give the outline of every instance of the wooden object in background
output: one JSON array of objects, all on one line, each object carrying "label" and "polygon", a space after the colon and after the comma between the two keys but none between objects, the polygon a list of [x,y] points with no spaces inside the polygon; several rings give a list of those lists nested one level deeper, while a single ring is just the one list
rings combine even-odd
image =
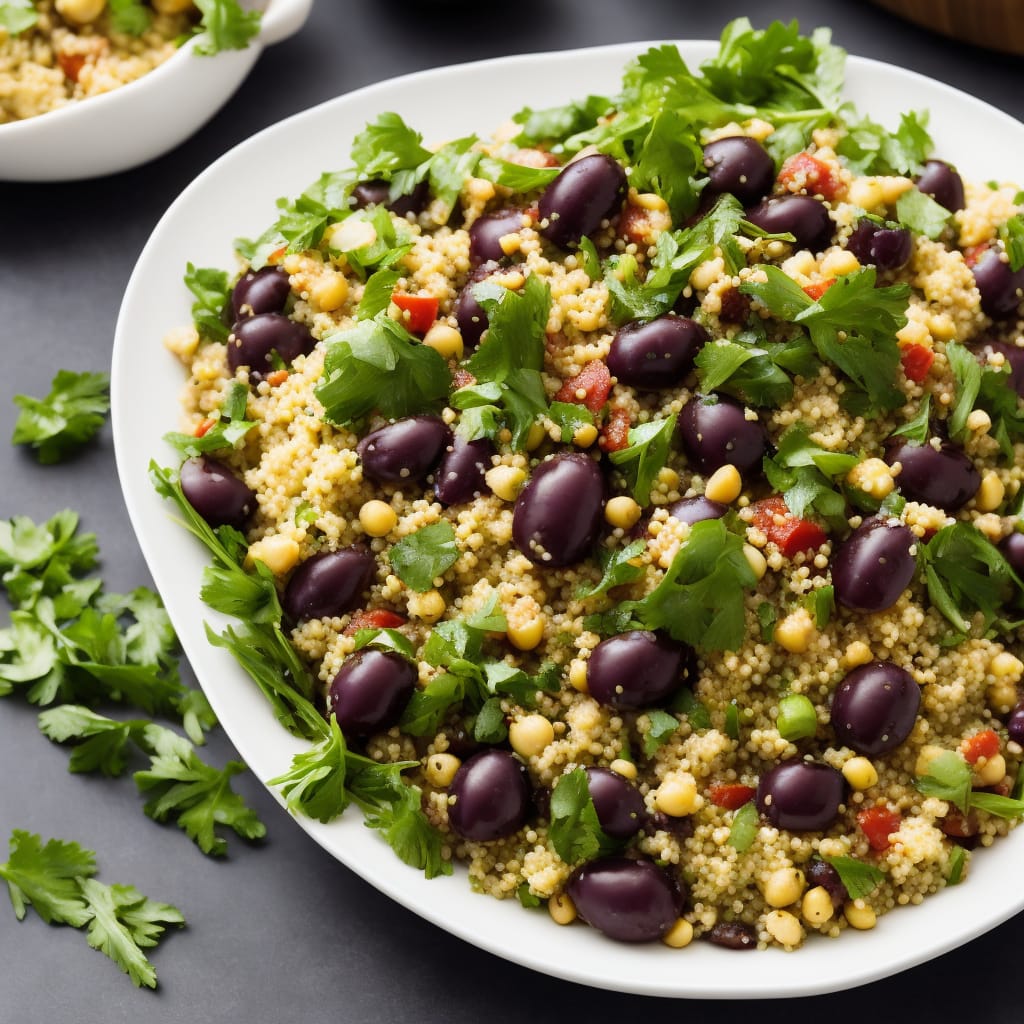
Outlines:
[{"label": "wooden object in background", "polygon": [[917,24],[961,41],[1013,54],[1024,55],[1024,2],[1020,0],[873,0],[876,4]]}]

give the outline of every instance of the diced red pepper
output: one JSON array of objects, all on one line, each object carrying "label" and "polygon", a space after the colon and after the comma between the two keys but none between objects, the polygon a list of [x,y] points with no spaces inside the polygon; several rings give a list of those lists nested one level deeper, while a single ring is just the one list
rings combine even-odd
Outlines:
[{"label": "diced red pepper", "polygon": [[196,427],[193,433],[194,437],[199,438],[203,437],[216,424],[216,420],[208,418],[200,422]]},{"label": "diced red pepper", "polygon": [[776,180],[790,191],[806,191],[809,195],[819,194],[827,200],[834,199],[842,184],[836,168],[832,165],[804,151],[793,155],[786,160]]},{"label": "diced red pepper", "polygon": [[862,810],[857,813],[858,824],[866,837],[872,849],[878,851],[885,851],[891,844],[889,836],[898,831],[902,822],[902,818],[900,814],[883,806],[873,806]]},{"label": "diced red pepper", "polygon": [[372,609],[356,613],[344,631],[344,635],[350,636],[363,629],[381,629],[388,628],[395,629],[405,624],[407,620],[397,613],[386,609]]},{"label": "diced red pepper", "polygon": [[916,383],[920,383],[926,378],[935,358],[934,352],[926,346],[915,344],[910,344],[901,349],[900,356],[905,376]]},{"label": "diced red pepper", "polygon": [[741,807],[754,798],[756,791],[754,787],[736,783],[713,783],[708,788],[708,796],[712,803],[719,807],[729,810],[735,810]]},{"label": "diced red pepper", "polygon": [[605,363],[600,360],[593,360],[585,366],[581,373],[565,382],[555,397],[556,401],[583,405],[595,416],[605,404],[612,387],[610,374]]},{"label": "diced red pepper", "polygon": [[414,295],[396,292],[392,294],[391,300],[403,313],[402,322],[411,333],[423,336],[437,320],[439,303],[436,297],[423,295]]},{"label": "diced red pepper", "polygon": [[960,745],[960,751],[968,764],[976,764],[981,758],[990,759],[1000,752],[1000,741],[998,736],[992,729],[987,729],[965,738]]},{"label": "diced red pepper", "polygon": [[57,55],[57,61],[66,78],[77,83],[80,72],[86,61],[85,54],[64,53],[60,51]]},{"label": "diced red pepper", "polygon": [[770,542],[775,543],[785,557],[792,558],[799,552],[811,552],[820,547],[827,539],[827,533],[813,521],[793,516],[782,496],[773,496],[754,503],[754,525],[764,533]]},{"label": "diced red pepper", "polygon": [[461,368],[454,370],[453,377],[453,389],[458,389],[476,384],[477,380],[475,376],[467,370]]},{"label": "diced red pepper", "polygon": [[605,452],[614,452],[628,447],[628,435],[630,423],[629,413],[625,409],[616,408],[611,410],[608,420],[600,429],[598,446]]},{"label": "diced red pepper", "polygon": [[816,301],[822,297],[835,282],[835,278],[831,277],[802,287],[802,289],[812,300]]},{"label": "diced red pepper", "polygon": [[972,267],[977,264],[990,247],[990,243],[984,242],[982,243],[964,248],[963,253],[964,262],[968,267]]},{"label": "diced red pepper", "polygon": [[271,387],[277,387],[286,382],[289,376],[289,372],[283,368],[279,370],[273,371],[267,375],[266,380]]}]

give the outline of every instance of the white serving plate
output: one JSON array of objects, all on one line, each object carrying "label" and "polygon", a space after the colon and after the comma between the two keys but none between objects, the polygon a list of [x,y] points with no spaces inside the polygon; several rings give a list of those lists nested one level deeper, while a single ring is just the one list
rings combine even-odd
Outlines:
[{"label": "white serving plate", "polygon": [[[275,217],[275,198],[296,195],[324,171],[346,166],[350,141],[378,112],[396,110],[429,141],[491,131],[497,122],[525,105],[544,107],[594,93],[615,93],[624,63],[650,44],[632,43],[608,47],[513,57],[423,72],[369,86],[292,117],[264,131],[224,155],[188,187],[160,221],[141,256],[127,288],[116,331],[112,383],[114,441],[125,501],[144,553],[188,657],[229,736],[256,775],[264,780],[279,774],[303,745],[281,729],[257,690],[225,651],[207,645],[202,621],[220,622],[197,598],[206,552],[172,518],[172,509],[154,493],[146,476],[151,457],[170,465],[175,457],[160,437],[177,426],[182,367],[160,343],[165,331],[190,321],[190,297],[181,281],[186,265],[233,267],[232,239],[259,234]],[[926,900],[924,905],[887,914],[873,932],[846,932],[840,940],[813,939],[794,955],[772,950],[744,957],[741,972],[733,953],[701,942],[681,952],[655,944],[636,947],[615,943],[583,925],[560,929],[543,913],[525,912],[515,900],[499,902],[470,891],[464,873],[429,881],[402,864],[353,810],[329,826],[301,819],[302,827],[330,853],[399,903],[475,945],[538,971],[602,988],[668,997],[762,998],[814,994],[847,988],[892,974],[947,951],[988,930],[1024,908],[1024,887],[1018,882],[1024,829],[975,857],[969,881]],[[970,96],[904,69],[851,57],[847,77],[847,95],[875,119],[894,128],[904,110],[929,108],[937,154],[956,162],[966,177],[982,180],[1019,176],[1024,125]],[[717,51],[717,42],[679,42],[684,58],[694,66]]]}]

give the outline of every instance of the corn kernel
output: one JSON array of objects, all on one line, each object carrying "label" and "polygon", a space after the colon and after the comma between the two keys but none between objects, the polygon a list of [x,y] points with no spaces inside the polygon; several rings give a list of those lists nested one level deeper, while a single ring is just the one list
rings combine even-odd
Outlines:
[{"label": "corn kernel", "polygon": [[823,259],[821,265],[821,273],[827,277],[836,277],[850,274],[859,269],[860,263],[856,256],[848,250],[840,249],[828,253]]},{"label": "corn kernel", "polygon": [[499,465],[485,472],[485,481],[490,489],[496,496],[505,501],[511,502],[515,500],[526,481],[526,473],[522,468],[504,465]]},{"label": "corn kernel", "polygon": [[551,722],[541,714],[530,714],[515,720],[509,727],[509,740],[513,750],[517,753],[526,758],[539,755],[554,739],[554,730]]},{"label": "corn kernel", "polygon": [[537,449],[543,442],[547,435],[543,426],[540,422],[536,421],[530,425],[525,444],[526,450],[531,452]]},{"label": "corn kernel", "polygon": [[807,651],[816,633],[816,628],[807,610],[801,607],[795,610],[789,614],[777,624],[774,633],[775,642],[791,653],[803,653]]},{"label": "corn kernel", "polygon": [[573,442],[577,447],[586,448],[592,446],[597,439],[598,435],[598,430],[596,426],[590,423],[580,425],[573,433]]},{"label": "corn kernel", "polygon": [[873,660],[871,651],[867,644],[859,640],[852,642],[846,647],[843,658],[845,665],[851,668],[866,664]]},{"label": "corn kernel", "polygon": [[300,551],[298,543],[293,538],[278,534],[254,542],[249,548],[246,557],[246,564],[250,565],[256,561],[262,562],[276,575],[282,575],[290,570],[298,562]]},{"label": "corn kernel", "polygon": [[684,918],[679,918],[669,929],[662,938],[662,942],[669,947],[678,949],[687,947],[692,941],[694,932],[692,924]]},{"label": "corn kernel", "polygon": [[445,323],[437,322],[429,328],[423,339],[423,344],[433,349],[444,358],[458,360],[462,358],[464,351],[464,343],[461,333],[456,329]]},{"label": "corn kernel", "polygon": [[658,788],[655,795],[655,805],[658,810],[672,817],[682,817],[693,813],[697,806],[697,790],[696,783],[692,775],[686,773],[670,776],[663,781]]},{"label": "corn kernel", "polygon": [[631,780],[635,780],[638,774],[636,766],[633,762],[625,758],[615,758],[609,765],[609,769],[624,778]]},{"label": "corn kernel", "polygon": [[705,489],[705,498],[724,504],[730,504],[738,498],[742,490],[743,482],[738,470],[733,464],[725,464],[715,471],[707,481]]},{"label": "corn kernel", "polygon": [[66,20],[78,25],[84,25],[95,21],[103,11],[106,6],[106,0],[56,0],[56,8],[59,14]]},{"label": "corn kernel", "polygon": [[879,776],[872,762],[866,757],[859,756],[850,759],[843,765],[842,774],[854,791],[864,791],[877,784]]},{"label": "corn kernel", "polygon": [[348,282],[342,274],[334,272],[329,272],[320,277],[311,289],[310,298],[323,311],[333,311],[339,309],[347,299],[349,290]]},{"label": "corn kernel", "polygon": [[996,471],[988,471],[983,478],[975,496],[976,507],[983,512],[993,512],[1002,504],[1005,494],[1005,486]]},{"label": "corn kernel", "polygon": [[576,659],[571,663],[568,675],[569,682],[572,687],[579,692],[588,693],[587,666],[586,661]]},{"label": "corn kernel", "polygon": [[1010,679],[1013,683],[1019,681],[1024,673],[1024,662],[1008,651],[1001,651],[992,658],[988,667],[989,671],[998,678]]},{"label": "corn kernel", "polygon": [[445,752],[443,753],[436,753],[428,757],[424,773],[428,782],[439,788],[445,788],[450,785],[461,764],[460,759],[454,755]]}]

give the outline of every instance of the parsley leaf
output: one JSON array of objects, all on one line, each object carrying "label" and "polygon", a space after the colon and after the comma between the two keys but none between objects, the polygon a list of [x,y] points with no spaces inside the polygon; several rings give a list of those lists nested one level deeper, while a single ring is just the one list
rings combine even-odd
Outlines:
[{"label": "parsley leaf", "polygon": [[353,650],[357,651],[369,646],[385,651],[392,651],[401,655],[411,661],[415,661],[415,649],[411,641],[396,629],[390,628],[371,628],[369,629],[359,629],[355,634],[354,638],[355,644]]},{"label": "parsley leaf", "polygon": [[348,805],[351,798],[345,787],[347,764],[347,747],[335,716],[331,714],[328,735],[316,746],[295,755],[288,771],[268,781],[268,785],[279,787],[292,813],[300,813],[325,824],[340,815]]},{"label": "parsley leaf", "polygon": [[560,440],[564,443],[571,442],[575,433],[580,427],[594,424],[594,415],[584,406],[577,403],[568,403],[555,401],[551,403],[546,415],[558,426],[560,433]]},{"label": "parsley leaf", "polygon": [[610,852],[618,846],[601,828],[588,787],[586,772],[582,767],[578,767],[557,779],[551,794],[549,839],[559,857],[567,864],[572,864]]},{"label": "parsley leaf", "polygon": [[1007,252],[1011,271],[1016,272],[1024,267],[1024,213],[1019,213],[1008,219],[999,229],[999,236],[1003,243]]},{"label": "parsley leaf", "polygon": [[62,743],[72,739],[81,740],[72,751],[68,769],[73,773],[88,773],[98,771],[109,776],[119,776],[126,768],[126,748],[130,738],[147,724],[147,720],[118,721],[98,714],[83,706],[64,704],[39,713],[38,724],[41,732],[52,741]]},{"label": "parsley leaf", "polygon": [[669,705],[669,710],[685,715],[693,730],[697,731],[710,729],[712,725],[710,714],[706,706],[698,700],[688,686],[680,689]]},{"label": "parsley leaf", "polygon": [[434,587],[436,578],[440,577],[458,560],[459,552],[453,527],[446,519],[420,529],[404,537],[390,548],[389,555],[390,563],[396,575],[413,590],[422,593]]},{"label": "parsley leaf", "polygon": [[246,384],[236,380],[231,383],[215,424],[200,436],[172,431],[164,435],[163,440],[177,449],[182,456],[186,458],[236,447],[245,437],[258,421],[245,419],[249,391]]},{"label": "parsley leaf", "polygon": [[900,428],[893,432],[893,436],[905,436],[910,443],[921,446],[928,439],[930,431],[930,395],[926,394],[921,403],[917,414]]},{"label": "parsley leaf", "polygon": [[631,563],[646,551],[646,543],[642,540],[637,540],[620,549],[600,548],[598,556],[602,575],[599,581],[590,585],[581,585],[577,590],[575,596],[577,600],[584,600],[606,593],[614,587],[634,582],[645,574],[644,566]]},{"label": "parsley leaf", "polygon": [[945,751],[929,762],[927,773],[915,779],[915,785],[921,793],[952,803],[964,814],[975,808],[999,817],[1014,818],[1024,815],[1024,800],[983,792],[973,792],[972,787],[972,770],[959,755],[952,751]]},{"label": "parsley leaf", "polygon": [[20,411],[11,440],[14,445],[29,445],[36,451],[39,461],[44,464],[56,463],[90,440],[102,426],[109,406],[109,374],[59,370],[52,382],[49,394],[42,400],[20,394],[13,398]]},{"label": "parsley leaf", "polygon": [[[433,154],[422,145],[422,135],[407,125],[398,113],[385,112],[380,114],[375,122],[368,125],[353,141],[351,157],[356,166],[356,177],[361,178],[390,180],[397,172],[411,170],[428,161]],[[394,200],[401,192],[391,195]]]},{"label": "parsley leaf", "polygon": [[667,461],[672,440],[674,436],[677,416],[673,413],[667,419],[650,421],[628,429],[628,447],[609,453],[612,463],[621,468],[628,480],[634,499],[643,506],[650,504],[652,487],[659,473]]},{"label": "parsley leaf", "polygon": [[229,329],[226,321],[230,307],[231,289],[226,271],[214,268],[196,268],[190,261],[186,267],[184,283],[195,298],[191,310],[194,324],[201,338],[208,340],[224,342],[228,339]]},{"label": "parsley leaf", "polygon": [[835,869],[851,900],[866,899],[884,879],[884,874],[877,868],[870,864],[852,858],[840,856],[822,858]]},{"label": "parsley leaf", "polygon": [[39,13],[35,10],[33,0],[8,0],[0,5],[0,26],[7,30],[12,37],[37,24]]},{"label": "parsley leaf", "polygon": [[435,410],[447,396],[451,380],[445,360],[432,348],[417,343],[405,328],[382,312],[371,319],[358,322],[354,327],[335,332],[324,339],[327,346],[323,377],[315,390],[316,397],[324,405],[326,421],[347,426],[375,409],[386,418],[398,418],[414,413]]},{"label": "parsley leaf", "polygon": [[735,812],[730,828],[729,836],[726,842],[740,853],[746,852],[752,845],[758,833],[759,823],[758,812],[752,800],[743,805]]},{"label": "parsley leaf", "polygon": [[933,142],[927,131],[928,111],[912,111],[901,115],[899,128],[892,133],[867,117],[847,123],[846,130],[836,148],[850,169],[857,175],[918,175],[933,148]]},{"label": "parsley leaf", "polygon": [[224,50],[245,49],[258,32],[262,15],[259,10],[244,10],[236,0],[194,0],[195,5],[201,12],[202,18],[197,30],[200,34],[194,49],[196,55],[211,56]]},{"label": "parsley leaf", "polygon": [[952,439],[963,442],[969,432],[966,425],[967,419],[975,407],[987,412],[992,422],[991,435],[999,444],[1002,455],[1008,460],[1013,459],[1013,444],[1024,439],[1024,410],[1015,389],[1008,382],[1011,369],[1007,361],[1000,366],[980,363],[974,353],[959,343],[949,342],[946,346],[946,354],[956,385],[956,402],[949,418],[949,432]]},{"label": "parsley leaf", "polygon": [[896,206],[897,217],[900,223],[914,232],[935,240],[942,234],[951,216],[950,211],[943,207],[930,196],[914,188],[905,192],[898,198]]},{"label": "parsley leaf", "polygon": [[963,847],[959,846],[953,846],[950,852],[949,863],[949,872],[946,878],[946,886],[958,885],[962,880],[964,870],[970,857]]},{"label": "parsley leaf", "polygon": [[675,734],[679,727],[679,722],[675,715],[659,709],[656,709],[648,713],[650,727],[643,737],[643,751],[646,756],[650,757]]},{"label": "parsley leaf", "polygon": [[427,879],[452,874],[452,863],[442,854],[443,840],[441,835],[430,823],[421,808],[421,794],[419,788],[397,783],[398,788],[395,799],[380,803],[366,814],[366,826],[381,831],[385,839],[403,863],[422,869]]},{"label": "parsley leaf", "polygon": [[149,28],[152,18],[152,11],[144,5],[141,0],[109,0],[109,4],[111,25],[114,31],[135,36],[141,35]]}]

